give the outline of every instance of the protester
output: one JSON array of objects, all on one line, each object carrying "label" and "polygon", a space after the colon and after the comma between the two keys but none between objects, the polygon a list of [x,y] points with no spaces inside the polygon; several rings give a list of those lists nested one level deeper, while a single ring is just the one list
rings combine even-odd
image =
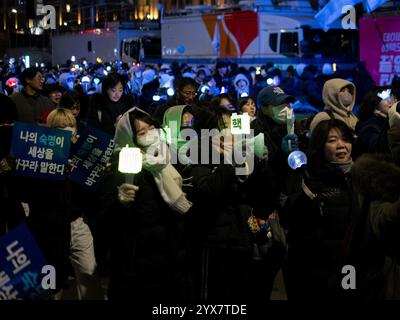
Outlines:
[{"label": "protester", "polygon": [[298,187],[299,191],[292,192],[287,199],[283,218],[283,225],[288,231],[287,237],[289,248],[287,265],[285,270],[288,299],[301,300],[325,300],[338,298],[335,287],[331,282],[334,276],[340,273],[341,252],[348,226],[351,221],[352,204],[350,170],[353,163],[352,159],[353,139],[351,130],[344,122],[334,119],[321,121],[313,131],[307,154],[308,160],[306,168]]},{"label": "protester", "polygon": [[[71,235],[69,255],[75,274],[77,285],[78,300],[99,300],[103,299],[102,291],[99,279],[96,272],[97,267],[95,258],[94,249],[93,238],[89,227],[85,221],[85,214],[88,210],[88,191],[82,187],[72,182],[66,185],[65,192],[70,195],[68,200]],[[52,111],[47,118],[47,126],[64,130],[68,130],[72,132],[72,136],[71,140],[74,145],[79,138],[77,135],[77,123],[74,115],[67,109],[59,108]]]},{"label": "protester", "polygon": [[43,93],[43,94],[49,98],[53,103],[55,108],[59,107],[61,98],[64,90],[60,85],[56,84],[47,84],[44,86]]},{"label": "protester", "polygon": [[123,94],[124,89],[122,81],[118,74],[109,74],[104,79],[102,85],[102,93],[95,94],[91,98],[87,120],[88,124],[104,132],[112,135],[114,134],[116,125],[119,119],[125,111],[132,107],[133,103],[132,97]]},{"label": "protester", "polygon": [[167,109],[173,106],[180,105],[190,105],[194,110],[197,105],[197,93],[198,85],[196,81],[191,78],[184,77],[179,80],[175,82],[175,94],[165,103],[161,105],[154,111],[153,116],[161,125],[164,115]]},{"label": "protester", "polygon": [[[47,262],[57,269],[57,299],[73,270],[79,299],[103,299],[98,274],[107,288],[109,299],[166,300],[177,302],[243,299],[264,302],[270,299],[278,269],[283,269],[288,299],[375,299],[396,297],[396,230],[395,213],[398,200],[395,164],[400,166],[400,80],[395,75],[391,87],[376,87],[361,62],[352,73],[340,72],[341,79],[332,64],[289,66],[283,74],[278,63],[247,67],[235,62],[219,61],[211,68],[176,62],[154,65],[135,62],[132,66],[117,60],[93,64],[82,58],[64,65],[25,69],[21,60],[6,59],[0,62],[0,91],[11,95],[11,100],[0,94],[0,198],[3,205],[0,211],[0,235],[22,222],[26,222]],[[73,149],[84,132],[101,130],[116,139],[115,159],[104,166],[96,191],[83,188],[69,180],[71,167],[57,180],[22,177],[14,173],[16,162],[11,154],[13,128],[16,121],[44,125],[50,112],[49,125],[71,131]],[[127,145],[139,148],[143,157],[142,170],[133,177],[118,172],[118,154]],[[346,292],[342,291],[340,266],[349,264],[357,267],[357,290]],[[307,152],[308,162],[298,170],[291,170],[287,163],[302,156],[298,151]],[[245,120],[244,113],[249,114],[251,134],[232,134],[231,123],[239,131]],[[224,132],[224,139],[213,141],[205,132]],[[358,156],[362,159],[352,172],[354,182],[349,172]],[[235,155],[248,157],[244,163],[235,159]],[[154,158],[166,160],[164,164],[153,163]],[[231,137],[242,138],[240,142],[231,141]],[[385,220],[381,212],[390,217],[391,221]],[[20,93],[19,82],[25,87]],[[95,148],[92,155],[101,151]]]},{"label": "protester", "polygon": [[248,113],[252,122],[254,120],[256,119],[256,105],[255,101],[252,97],[248,96],[250,97],[244,97],[238,100],[237,105],[238,109],[243,113]]},{"label": "protester", "polygon": [[43,118],[52,110],[55,108],[53,102],[48,98],[41,95],[41,91],[43,88],[44,80],[42,71],[40,69],[32,67],[24,70],[21,75],[21,81],[24,87],[22,91],[11,96],[11,98],[14,102],[17,109],[19,121],[30,123],[38,123],[43,122]]},{"label": "protester", "polygon": [[[168,301],[187,301],[190,297],[190,281],[188,277],[188,273],[183,225],[185,217],[192,205],[186,198],[181,188],[183,179],[168,161],[168,148],[161,142],[157,122],[140,109],[134,108],[125,113],[118,123],[115,138],[117,154],[125,145],[139,147],[143,154],[143,170],[134,176],[133,182],[124,182],[124,177],[117,174],[117,183],[114,190],[116,197],[109,218],[109,228],[111,247],[111,272],[109,288],[109,300],[130,300],[134,299],[147,300],[162,299]],[[154,162],[154,153],[148,152],[157,148],[160,163]]]},{"label": "protester", "polygon": [[310,129],[312,132],[320,121],[332,118],[342,120],[354,131],[358,120],[356,116],[352,112],[355,103],[356,91],[354,84],[346,80],[337,78],[327,81],[324,85],[322,95],[325,106],[323,111],[317,114],[312,121],[310,125]]},{"label": "protester", "polygon": [[357,141],[356,145],[357,153],[361,154],[366,153],[390,153],[388,142],[387,132],[389,128],[388,112],[393,103],[391,97],[385,88],[374,88],[367,93],[360,107],[359,116],[359,121],[356,126]]}]

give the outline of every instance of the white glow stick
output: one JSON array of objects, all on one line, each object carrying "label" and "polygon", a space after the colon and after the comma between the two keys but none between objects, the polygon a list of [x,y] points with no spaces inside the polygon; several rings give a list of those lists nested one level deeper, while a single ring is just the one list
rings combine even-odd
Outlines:
[{"label": "white glow stick", "polygon": [[140,172],[142,168],[142,156],[141,152],[139,148],[131,148],[127,146],[122,149],[119,155],[119,161],[118,170],[121,172],[126,174],[126,183],[133,184],[134,173],[135,174]]}]

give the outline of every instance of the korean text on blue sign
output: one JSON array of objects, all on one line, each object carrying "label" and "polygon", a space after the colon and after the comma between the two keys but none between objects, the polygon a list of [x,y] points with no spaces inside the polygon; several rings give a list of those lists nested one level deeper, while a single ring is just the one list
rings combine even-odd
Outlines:
[{"label": "korean text on blue sign", "polygon": [[24,176],[28,176],[37,178],[54,179],[59,180],[63,179],[64,173],[68,160],[70,148],[71,132],[68,131],[31,124],[16,122],[13,131],[13,137],[11,149],[11,154],[16,160],[16,165],[15,174]]},{"label": "korean text on blue sign", "polygon": [[43,299],[50,294],[49,290],[42,289],[42,269],[47,263],[28,228],[25,224],[21,224],[0,238],[0,300],[39,300]]},{"label": "korean text on blue sign", "polygon": [[72,146],[71,161],[70,160],[71,169],[70,180],[75,182],[94,191],[97,189],[101,178],[101,174],[113,153],[114,147],[114,142],[111,136],[93,128],[89,127],[80,135],[76,144]]}]

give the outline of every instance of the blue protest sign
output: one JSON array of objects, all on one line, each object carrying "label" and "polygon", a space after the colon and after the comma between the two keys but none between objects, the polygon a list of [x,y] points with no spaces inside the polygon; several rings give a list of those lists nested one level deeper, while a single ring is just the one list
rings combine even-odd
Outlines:
[{"label": "blue protest sign", "polygon": [[101,173],[112,155],[114,150],[114,142],[112,136],[93,128],[89,127],[79,136],[78,142],[73,145],[71,153],[71,159],[70,163],[71,167],[71,173],[69,179],[81,185],[94,191],[97,189],[101,177]]},{"label": "blue protest sign", "polygon": [[64,173],[68,160],[70,148],[71,132],[63,130],[25,123],[17,122],[14,125],[11,149],[10,153],[16,160],[16,165],[15,174],[17,175],[48,179],[54,179],[59,180],[64,179]]},{"label": "blue protest sign", "polygon": [[50,291],[42,288],[42,269],[47,263],[44,258],[31,233],[25,224],[21,224],[0,238],[0,300],[14,300],[18,299],[27,300],[38,300],[43,299],[50,294]]}]

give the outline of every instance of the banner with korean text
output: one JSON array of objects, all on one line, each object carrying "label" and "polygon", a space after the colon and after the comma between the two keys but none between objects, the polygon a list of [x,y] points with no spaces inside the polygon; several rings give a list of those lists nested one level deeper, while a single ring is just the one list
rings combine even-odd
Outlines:
[{"label": "banner with korean text", "polygon": [[391,85],[394,76],[400,74],[400,16],[386,16],[388,17],[366,18],[360,19],[360,60],[366,63],[367,69],[375,81],[377,85],[382,86]]},{"label": "banner with korean text", "polygon": [[64,174],[67,166],[70,149],[71,137],[71,132],[66,130],[62,130],[28,123],[16,122],[14,126],[13,133],[12,144],[10,153],[15,158],[16,162],[15,175],[39,178],[61,180],[65,178]]},{"label": "banner with korean text", "polygon": [[89,127],[79,136],[77,143],[72,145],[71,152],[71,159],[70,163],[71,167],[71,173],[69,179],[85,187],[95,191],[97,188],[102,175],[101,175],[114,151],[114,144],[113,137],[103,132],[93,128]]},{"label": "banner with korean text", "polygon": [[44,266],[48,266],[31,233],[25,224],[21,224],[0,238],[0,300],[42,300],[51,294],[50,290],[44,289],[42,285],[42,280],[43,276],[42,271]]}]

